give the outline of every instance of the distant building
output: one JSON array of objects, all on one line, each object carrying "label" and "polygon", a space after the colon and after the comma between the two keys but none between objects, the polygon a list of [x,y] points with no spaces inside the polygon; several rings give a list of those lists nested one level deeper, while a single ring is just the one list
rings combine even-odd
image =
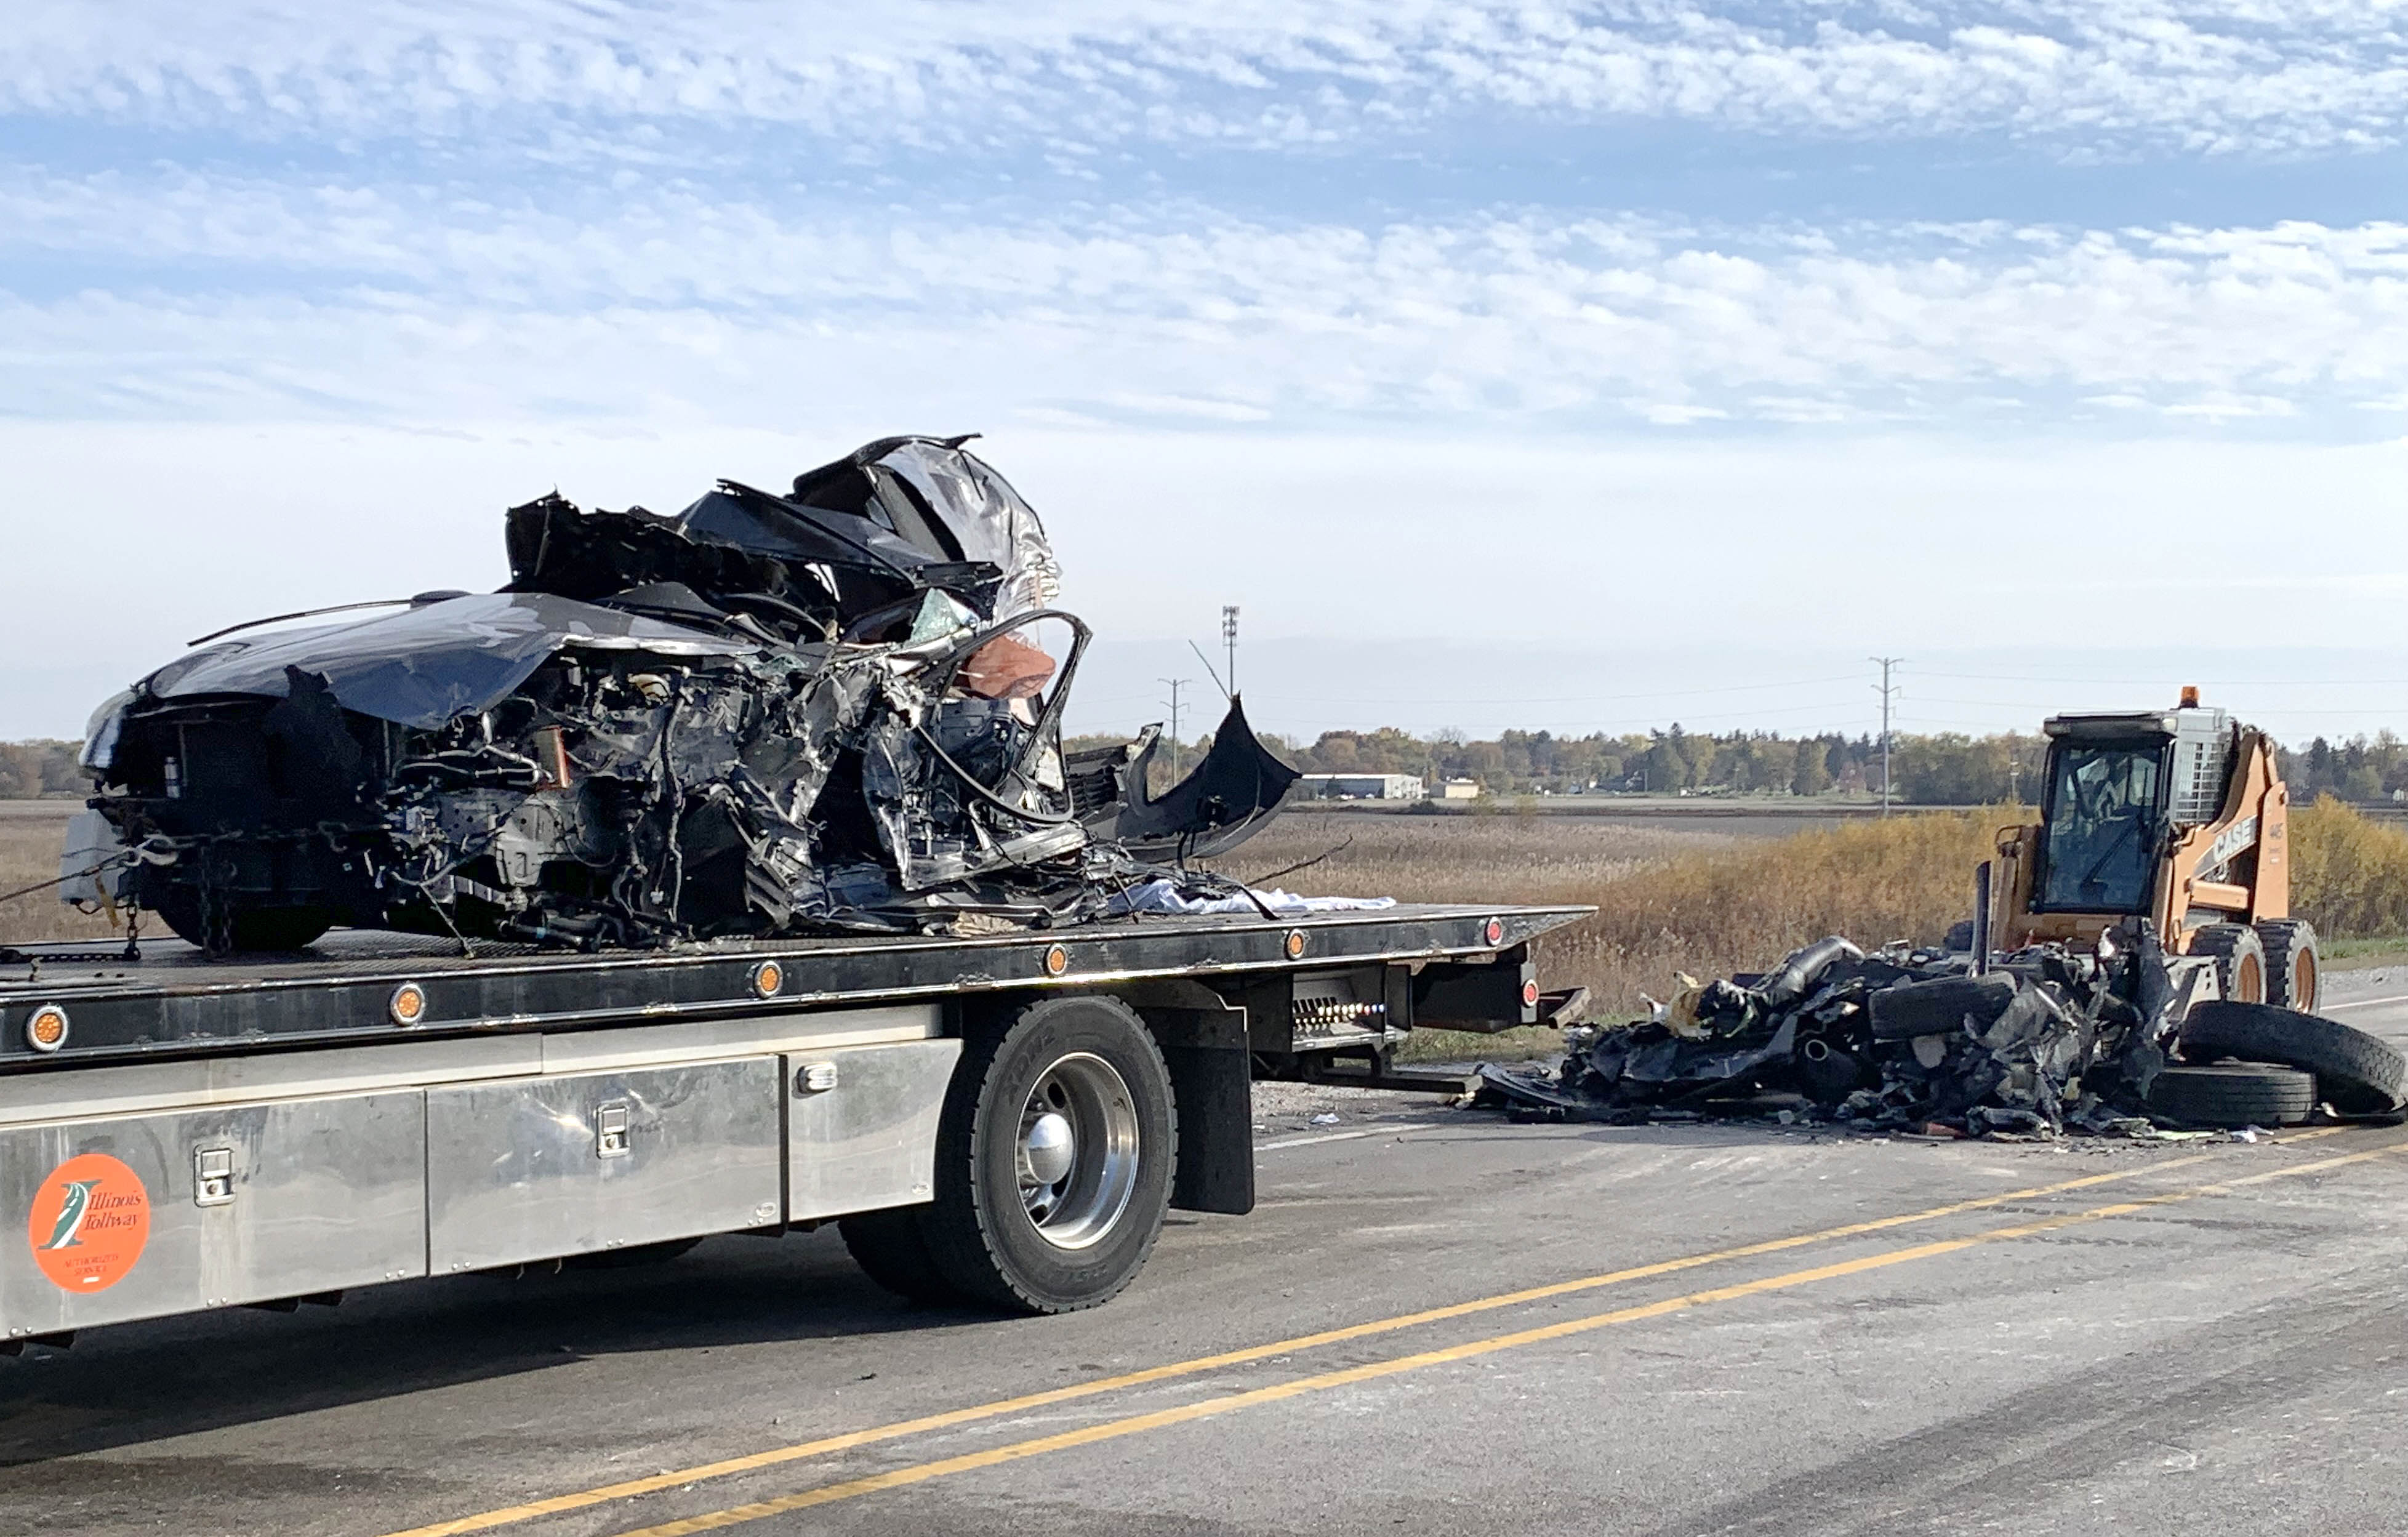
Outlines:
[{"label": "distant building", "polygon": [[1418,800],[1426,797],[1425,783],[1419,776],[1397,774],[1306,773],[1299,778],[1297,794],[1300,798]]},{"label": "distant building", "polygon": [[1439,797],[1445,800],[1468,800],[1480,798],[1484,791],[1478,781],[1470,779],[1452,779],[1442,783]]}]

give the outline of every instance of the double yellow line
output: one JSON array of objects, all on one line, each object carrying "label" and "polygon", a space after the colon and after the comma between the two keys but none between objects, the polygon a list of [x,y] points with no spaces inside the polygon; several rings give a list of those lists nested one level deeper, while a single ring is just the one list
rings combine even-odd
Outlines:
[{"label": "double yellow line", "polygon": [[[623,1537],[679,1537],[1352,1385],[1716,1303],[1800,1286],[2366,1161],[2408,1150],[2408,1141],[2380,1147],[1899,1249],[1339,1370],[881,1473],[643,1529]],[[494,1510],[390,1534],[394,1537],[453,1537],[919,1434],[1429,1324],[1726,1262],[1938,1220],[1947,1216],[2151,1176],[2209,1160],[2204,1154],[1727,1248],[1394,1316],[915,1418]],[[2287,1136],[2291,1143],[2332,1134],[2333,1128]]]}]

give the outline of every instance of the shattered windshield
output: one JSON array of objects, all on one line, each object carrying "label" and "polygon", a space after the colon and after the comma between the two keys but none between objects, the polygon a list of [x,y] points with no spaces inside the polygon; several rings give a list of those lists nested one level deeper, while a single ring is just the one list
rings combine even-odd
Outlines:
[{"label": "shattered windshield", "polygon": [[2151,893],[2159,776],[2159,749],[2152,746],[2062,747],[2057,754],[2052,785],[2041,908],[2054,910],[2139,912],[2146,908]]}]

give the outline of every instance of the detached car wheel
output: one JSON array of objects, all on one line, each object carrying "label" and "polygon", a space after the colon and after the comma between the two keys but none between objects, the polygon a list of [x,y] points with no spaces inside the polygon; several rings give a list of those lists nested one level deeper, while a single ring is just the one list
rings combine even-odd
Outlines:
[{"label": "detached car wheel", "polygon": [[1143,1266],[1160,1230],[1175,1170],[1175,1112],[1167,1068],[1151,1034],[1130,1010],[1113,998],[1073,997],[1043,999],[968,1041],[950,1091],[937,1147],[937,1199],[918,1212],[917,1227],[937,1272],[964,1297],[1013,1313],[1054,1314],[1093,1307],[1121,1291]]},{"label": "detached car wheel", "polygon": [[1995,971],[1979,976],[1945,977],[1908,983],[1874,991],[1870,998],[1870,1032],[1875,1041],[1902,1041],[1928,1035],[1960,1036],[1969,1030],[1984,1031],[1996,1022],[2016,997],[2016,982],[2011,974]]},{"label": "detached car wheel", "polygon": [[2181,1027],[2180,1043],[2185,1058],[2198,1063],[2231,1057],[2275,1063],[2315,1074],[2323,1097],[2342,1114],[2384,1116],[2408,1103],[2408,1062],[2392,1044],[2369,1033],[2320,1016],[2270,1006],[2212,1001],[2194,1007]]},{"label": "detached car wheel", "polygon": [[2187,1126],[2212,1128],[2274,1127],[2300,1124],[2313,1114],[2317,1099],[2316,1079],[2310,1073],[2282,1067],[2254,1063],[2228,1062],[2206,1066],[2174,1066],[2162,1069],[2152,1081],[2147,1097],[2148,1107],[2157,1113]]}]

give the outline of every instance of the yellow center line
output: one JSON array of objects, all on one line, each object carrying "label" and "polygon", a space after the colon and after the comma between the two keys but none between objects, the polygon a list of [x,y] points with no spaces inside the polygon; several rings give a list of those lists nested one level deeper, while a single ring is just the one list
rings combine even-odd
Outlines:
[{"label": "yellow center line", "polygon": [[[1944,1204],[1908,1214],[1867,1220],[1471,1300],[922,1416],[482,1512],[388,1534],[392,1537],[454,1537],[858,1447],[1389,1332],[1689,1270],[1945,1218],[1956,1214],[2147,1176],[2202,1162],[2214,1154],[2194,1154],[2141,1167]],[[2331,1128],[2287,1135],[2285,1143],[2312,1140],[2351,1128]]]},{"label": "yellow center line", "polygon": [[2330,1170],[2407,1151],[2408,1142],[2229,1180],[1942,1240],[1368,1363],[904,1468],[632,1530],[620,1537],[684,1537],[890,1489],[1233,1413],[1237,1411],[1617,1326],[1857,1274],[2229,1192],[2240,1187]]}]

